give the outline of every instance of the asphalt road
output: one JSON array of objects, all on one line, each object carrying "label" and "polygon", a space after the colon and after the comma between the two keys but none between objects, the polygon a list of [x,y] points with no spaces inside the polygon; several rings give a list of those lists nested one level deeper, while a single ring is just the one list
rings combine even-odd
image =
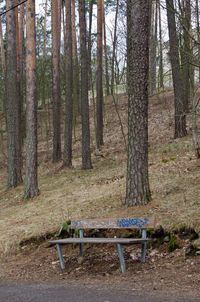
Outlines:
[{"label": "asphalt road", "polygon": [[196,299],[168,297],[156,297],[156,295],[150,297],[147,292],[145,296],[141,296],[136,294],[132,291],[126,291],[118,289],[113,290],[103,289],[99,289],[80,286],[76,285],[76,286],[67,285],[65,286],[55,285],[51,285],[23,284],[0,284],[0,302],[160,302],[195,302],[200,301]]}]

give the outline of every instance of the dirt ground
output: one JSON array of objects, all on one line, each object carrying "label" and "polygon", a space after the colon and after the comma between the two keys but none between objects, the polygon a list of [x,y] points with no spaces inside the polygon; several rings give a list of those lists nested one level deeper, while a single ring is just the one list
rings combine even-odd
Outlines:
[{"label": "dirt ground", "polygon": [[118,258],[115,248],[111,246],[87,246],[85,257],[83,258],[78,257],[79,248],[69,246],[64,249],[64,253],[66,262],[66,269],[62,272],[60,269],[55,248],[47,248],[46,242],[38,246],[34,245],[26,245],[22,247],[22,251],[17,255],[9,257],[0,264],[0,280],[7,281],[34,282],[63,283],[84,284],[88,286],[110,287],[127,289],[142,293],[147,292],[152,294],[161,293],[174,295],[174,297],[178,297],[187,296],[191,298],[195,298],[200,297],[199,289],[200,285],[200,256],[186,256],[187,241],[181,241],[181,246],[176,250],[171,253],[167,252],[166,243],[158,247],[150,248],[146,263],[142,264],[138,259],[140,250],[138,246],[130,247],[126,247],[125,254],[127,270],[125,274],[120,273]]}]

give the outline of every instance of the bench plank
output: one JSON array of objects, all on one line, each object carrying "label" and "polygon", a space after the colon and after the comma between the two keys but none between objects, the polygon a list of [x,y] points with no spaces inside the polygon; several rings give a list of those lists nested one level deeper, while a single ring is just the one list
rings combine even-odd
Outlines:
[{"label": "bench plank", "polygon": [[155,228],[156,223],[155,219],[143,218],[117,218],[115,219],[96,219],[76,220],[71,222],[71,228],[74,229],[103,229],[107,228],[116,229],[124,229],[122,228],[130,229]]},{"label": "bench plank", "polygon": [[54,240],[50,241],[50,246],[58,244],[62,245],[72,243],[98,243],[109,243],[118,244],[116,243],[123,244],[139,243],[151,241],[151,239],[149,238],[144,238],[146,239],[140,238],[91,238],[93,237],[89,238],[86,237],[82,238],[69,238],[57,240]]}]

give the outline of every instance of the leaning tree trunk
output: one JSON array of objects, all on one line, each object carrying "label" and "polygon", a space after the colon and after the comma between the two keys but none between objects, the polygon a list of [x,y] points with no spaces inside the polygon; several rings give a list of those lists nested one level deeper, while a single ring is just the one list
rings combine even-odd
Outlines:
[{"label": "leaning tree trunk", "polygon": [[52,12],[52,61],[53,69],[52,67],[53,85],[53,94],[52,92],[53,100],[53,154],[53,162],[58,162],[61,158],[61,98],[60,75],[60,49],[61,27],[61,2],[58,0],[51,0]]},{"label": "leaning tree trunk", "polygon": [[35,27],[35,0],[29,0],[26,4],[26,170],[25,189],[24,198],[32,198],[38,195],[39,191],[38,188],[37,165],[37,112],[36,89],[36,47],[35,34],[36,36]]},{"label": "leaning tree trunk", "polygon": [[103,13],[102,0],[97,0],[97,60],[96,81],[96,94],[97,92],[96,101],[96,119],[97,123],[96,130],[96,141],[97,149],[101,149],[100,148],[103,144],[103,75],[102,77],[103,71],[103,64],[102,66],[103,54],[102,35],[103,31],[102,29]]},{"label": "leaning tree trunk", "polygon": [[184,100],[183,89],[183,82],[181,76],[180,64],[178,46],[179,45],[178,40],[176,26],[175,15],[175,11],[174,4],[173,0],[166,0],[167,14],[168,24],[169,36],[170,54],[169,52],[171,62],[172,70],[172,74],[174,90],[174,95],[175,117],[175,129],[174,138],[178,138],[183,137],[187,135],[186,126],[186,117]]},{"label": "leaning tree trunk", "polygon": [[16,38],[17,34],[16,25],[15,10],[12,9],[10,10],[9,9],[14,6],[16,0],[6,0],[6,8],[8,11],[6,20],[7,40],[7,44],[6,81],[6,95],[7,99],[6,103],[6,107],[7,119],[6,117],[7,125],[7,139],[8,161],[8,178],[7,182],[8,188],[15,187],[22,182],[21,167],[21,159],[20,136],[20,121],[19,112],[20,102],[18,93],[17,76],[17,47]]},{"label": "leaning tree trunk", "polygon": [[88,91],[88,64],[86,34],[86,29],[85,6],[85,0],[79,0],[79,15],[80,37],[80,45],[81,67],[81,107],[82,129],[82,168],[85,169],[91,169],[92,167],[91,159],[90,142],[90,131],[89,114]]},{"label": "leaning tree trunk", "polygon": [[72,34],[71,13],[71,0],[66,0],[66,49],[65,53],[66,57],[66,102],[65,123],[64,140],[63,165],[70,168],[72,165],[72,133],[73,111],[73,101],[72,103],[73,82],[72,55]]},{"label": "leaning tree trunk", "polygon": [[128,0],[127,7],[127,53],[127,60],[128,72],[127,76],[128,82],[128,156],[127,171],[126,194],[125,204],[129,206],[145,204],[149,202],[151,198],[148,174],[148,86],[149,64],[149,4],[150,0]]}]

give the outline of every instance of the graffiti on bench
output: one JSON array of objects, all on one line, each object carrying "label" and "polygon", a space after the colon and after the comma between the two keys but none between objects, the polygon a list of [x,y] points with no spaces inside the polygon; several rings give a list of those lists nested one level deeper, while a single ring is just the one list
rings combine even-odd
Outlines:
[{"label": "graffiti on bench", "polygon": [[142,219],[144,218],[122,218],[117,221],[117,225],[120,227],[126,228],[127,226],[127,228],[134,227],[142,228],[146,226],[149,222],[150,221],[146,218]]}]

